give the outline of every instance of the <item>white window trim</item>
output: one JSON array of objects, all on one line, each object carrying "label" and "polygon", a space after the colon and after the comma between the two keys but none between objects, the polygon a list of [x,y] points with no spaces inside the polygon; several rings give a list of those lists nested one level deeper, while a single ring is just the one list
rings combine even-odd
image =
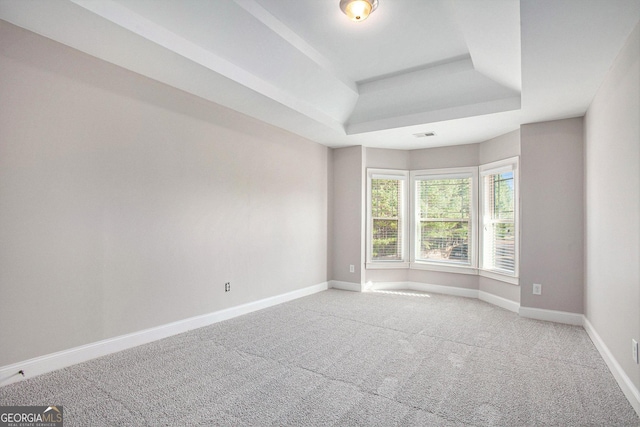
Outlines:
[{"label": "white window trim", "polygon": [[[477,210],[478,206],[478,167],[461,167],[459,168],[433,169],[410,171],[411,185],[410,210],[411,212],[411,236],[410,240],[411,268],[427,270],[450,272],[457,272],[465,274],[477,274],[478,256],[478,214]],[[422,260],[417,260],[416,255],[418,238],[416,190],[417,181],[422,177],[426,177],[429,179],[448,179],[455,178],[468,177],[471,176],[472,185],[471,216],[471,232],[470,230],[471,244],[469,248],[471,252],[470,263],[468,264]]]},{"label": "white window trim", "polygon": [[449,264],[433,262],[418,261],[410,263],[410,268],[416,270],[425,270],[441,272],[454,273],[472,275],[478,275],[478,269],[474,267],[470,266],[466,264]]},{"label": "white window trim", "polygon": [[404,261],[400,260],[396,261],[382,261],[374,260],[370,262],[367,262],[364,268],[373,270],[378,269],[382,270],[383,269],[406,269],[410,268],[409,262]]},{"label": "white window trim", "polygon": [[[396,269],[409,268],[408,253],[409,255],[409,234],[408,234],[410,219],[408,214],[409,204],[409,189],[410,185],[409,178],[409,172],[405,170],[387,169],[377,169],[367,168],[367,175],[366,219],[366,263],[365,268],[370,269]],[[371,180],[374,178],[390,178],[402,180],[404,181],[403,201],[401,209],[403,221],[401,232],[402,245],[401,250],[401,260],[372,260],[373,247],[372,234],[372,208],[371,203],[372,199],[371,188]]]},{"label": "white window trim", "polygon": [[[483,269],[483,251],[479,251],[480,257],[478,261],[478,270],[480,275],[486,277],[514,284],[519,284],[519,264],[520,242],[520,220],[519,161],[519,157],[517,156],[479,166],[479,180],[478,184],[480,195],[479,196],[480,203],[479,207],[480,219],[479,225],[483,228],[485,223],[484,214],[485,210],[484,199],[485,201],[483,180],[485,176],[495,174],[506,172],[513,171],[514,175],[514,206],[515,248],[514,258],[515,266],[514,272],[512,273],[495,269]],[[484,233],[479,232],[479,248],[484,247]]]}]

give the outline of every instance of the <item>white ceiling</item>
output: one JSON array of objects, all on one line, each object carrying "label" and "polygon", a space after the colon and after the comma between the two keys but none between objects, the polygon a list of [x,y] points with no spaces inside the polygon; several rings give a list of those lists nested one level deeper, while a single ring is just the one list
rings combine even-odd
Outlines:
[{"label": "white ceiling", "polygon": [[[479,142],[518,129],[521,124],[583,115],[603,78],[633,27],[640,19],[640,0],[379,0],[379,8],[364,22],[352,23],[341,12],[335,0],[0,0],[0,18],[102,59],[332,147],[356,145],[408,149]],[[436,137],[416,138],[414,134],[435,131]]]}]

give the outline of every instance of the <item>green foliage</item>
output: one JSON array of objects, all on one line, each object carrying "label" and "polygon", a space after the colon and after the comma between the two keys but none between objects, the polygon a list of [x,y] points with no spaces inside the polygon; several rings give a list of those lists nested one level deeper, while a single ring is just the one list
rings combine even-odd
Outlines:
[{"label": "green foliage", "polygon": [[514,181],[513,172],[508,172],[506,173],[498,174],[489,176],[490,183],[489,183],[493,198],[493,206],[492,219],[514,219]]},{"label": "green foliage", "polygon": [[418,188],[418,198],[420,202],[420,219],[454,219],[469,218],[470,214],[471,182],[471,178],[459,178],[457,179],[425,180],[419,181]]},{"label": "green foliage", "polygon": [[373,259],[384,259],[391,260],[400,258],[400,252],[398,234],[398,220],[373,220]]},{"label": "green foliage", "polygon": [[401,189],[402,185],[401,181],[392,179],[372,179],[372,216],[375,218],[397,218],[399,213],[399,209],[401,201]]},{"label": "green foliage", "polygon": [[471,189],[471,178],[457,178],[453,179],[426,180],[418,182],[418,191],[420,226],[420,259],[452,259],[452,251],[457,247],[461,249],[455,252],[457,258],[467,259],[468,254]]},{"label": "green foliage", "polygon": [[372,192],[373,242],[373,251],[372,255],[373,259],[382,260],[391,260],[400,259],[401,251],[398,232],[398,228],[400,223],[400,212],[402,201],[402,181],[391,179],[373,179],[371,191]]},{"label": "green foliage", "polygon": [[467,243],[468,242],[469,222],[454,221],[448,222],[434,222],[422,221],[420,225],[421,227],[421,240],[422,250],[426,251],[430,249],[445,249],[449,247]]}]

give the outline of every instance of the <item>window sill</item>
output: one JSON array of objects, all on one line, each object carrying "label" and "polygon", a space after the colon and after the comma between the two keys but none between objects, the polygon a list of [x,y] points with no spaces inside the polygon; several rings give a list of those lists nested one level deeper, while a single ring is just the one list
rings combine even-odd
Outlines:
[{"label": "window sill", "polygon": [[381,261],[377,262],[370,262],[366,263],[365,268],[373,270],[374,269],[405,269],[409,268],[409,263],[401,261]]},{"label": "window sill", "polygon": [[479,270],[478,274],[481,276],[500,281],[515,285],[519,285],[519,278],[514,276],[510,276],[496,272],[492,271],[483,270]]},{"label": "window sill", "polygon": [[462,274],[475,275],[479,274],[477,269],[467,265],[458,265],[454,264],[448,265],[440,263],[413,262],[410,267],[411,269],[444,272]]},{"label": "window sill", "polygon": [[515,285],[519,285],[519,277],[511,276],[494,271],[483,270],[464,265],[446,265],[433,263],[419,262],[414,262],[410,263],[401,261],[379,261],[377,262],[369,262],[365,264],[365,268],[369,270],[386,269],[406,269],[421,270],[459,274],[473,275],[477,275],[499,281]]}]

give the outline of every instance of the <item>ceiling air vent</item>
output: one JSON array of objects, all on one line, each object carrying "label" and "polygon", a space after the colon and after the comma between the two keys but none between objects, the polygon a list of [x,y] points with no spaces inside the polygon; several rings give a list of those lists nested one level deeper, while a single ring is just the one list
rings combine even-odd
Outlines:
[{"label": "ceiling air vent", "polygon": [[413,135],[417,138],[430,137],[436,136],[436,133],[432,131],[429,132],[419,133]]}]

